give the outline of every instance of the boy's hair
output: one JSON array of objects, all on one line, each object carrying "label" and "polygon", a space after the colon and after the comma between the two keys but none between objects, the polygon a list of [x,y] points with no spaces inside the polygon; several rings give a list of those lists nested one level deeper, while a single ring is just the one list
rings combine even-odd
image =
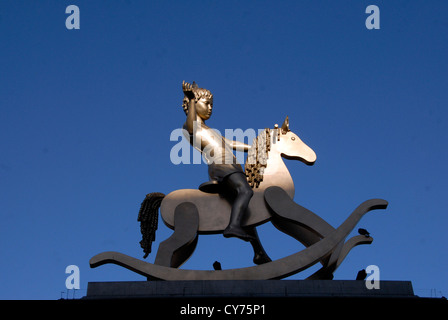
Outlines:
[{"label": "boy's hair", "polygon": [[[195,102],[199,101],[202,98],[210,99],[213,104],[213,95],[209,90],[202,88],[198,88],[197,84],[193,81],[192,90],[193,91],[195,98]],[[188,108],[190,100],[187,96],[184,96],[182,107],[186,115],[187,113],[188,115]]]}]

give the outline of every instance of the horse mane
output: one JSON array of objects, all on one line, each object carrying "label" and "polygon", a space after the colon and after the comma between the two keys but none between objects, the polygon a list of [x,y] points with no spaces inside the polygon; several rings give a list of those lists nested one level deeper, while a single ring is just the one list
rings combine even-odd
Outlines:
[{"label": "horse mane", "polygon": [[245,165],[245,173],[247,180],[249,184],[252,188],[258,188],[263,179],[264,170],[267,165],[268,154],[270,150],[270,130],[271,129],[267,128],[259,134],[253,141],[252,146],[249,150]]}]

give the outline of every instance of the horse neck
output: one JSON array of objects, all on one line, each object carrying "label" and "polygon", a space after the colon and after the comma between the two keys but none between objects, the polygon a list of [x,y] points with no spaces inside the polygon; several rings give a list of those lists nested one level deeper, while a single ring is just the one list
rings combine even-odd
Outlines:
[{"label": "horse neck", "polygon": [[263,180],[260,184],[260,189],[265,189],[271,186],[278,186],[285,190],[292,199],[294,196],[294,184],[291,176],[282,158],[280,153],[274,145],[269,153],[269,157],[267,161],[267,165],[264,171]]}]

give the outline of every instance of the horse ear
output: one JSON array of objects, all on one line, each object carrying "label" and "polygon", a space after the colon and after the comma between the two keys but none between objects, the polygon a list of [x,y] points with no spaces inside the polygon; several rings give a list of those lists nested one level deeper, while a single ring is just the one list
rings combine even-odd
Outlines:
[{"label": "horse ear", "polygon": [[289,118],[287,115],[286,118],[281,127],[281,130],[283,134],[286,134],[289,130],[290,132],[289,125]]}]

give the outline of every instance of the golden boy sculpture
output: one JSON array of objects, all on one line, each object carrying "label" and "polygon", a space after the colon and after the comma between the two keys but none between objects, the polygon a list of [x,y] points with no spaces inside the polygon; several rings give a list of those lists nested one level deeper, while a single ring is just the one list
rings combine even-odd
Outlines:
[{"label": "golden boy sculpture", "polygon": [[198,87],[194,81],[192,85],[183,81],[182,87],[184,93],[183,108],[187,118],[183,128],[188,132],[191,144],[202,153],[208,166],[208,173],[211,180],[208,184],[214,185],[219,184],[221,190],[236,194],[232,206],[231,215],[229,224],[223,233],[225,238],[236,237],[246,241],[254,240],[254,237],[250,235],[242,228],[241,224],[249,202],[253,195],[252,189],[248,183],[242,167],[237,161],[235,156],[233,150],[243,151],[247,152],[252,147],[241,142],[233,141],[227,139],[206,125],[205,121],[209,119],[212,113],[213,103],[213,96],[209,90]]}]

